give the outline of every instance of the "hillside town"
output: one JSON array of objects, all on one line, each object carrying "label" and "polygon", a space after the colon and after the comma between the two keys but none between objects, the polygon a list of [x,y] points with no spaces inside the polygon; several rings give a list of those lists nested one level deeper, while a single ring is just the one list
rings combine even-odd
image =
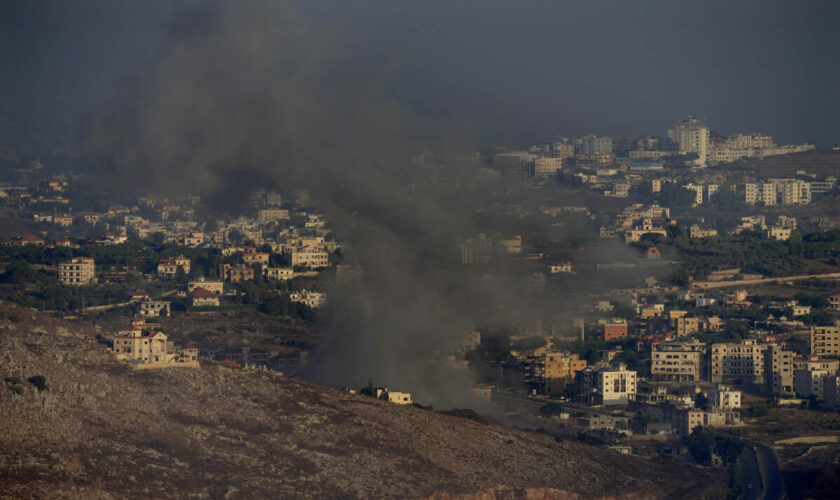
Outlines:
[{"label": "hillside town", "polygon": [[[522,231],[491,229],[450,242],[456,264],[490,283],[517,290],[533,310],[507,310],[441,347],[430,362],[455,378],[468,374],[474,384],[472,397],[547,428],[627,454],[673,454],[703,463],[707,459],[692,444],[705,429],[723,435],[764,436],[774,410],[798,413],[806,424],[813,415],[840,410],[840,241],[837,178],[830,174],[840,162],[837,151],[815,151],[812,145],[778,145],[766,134],[719,135],[693,116],[675,123],[665,137],[626,138],[590,136],[556,141],[515,152],[502,147],[479,156],[483,168],[504,183],[537,193],[530,201],[507,200],[476,209],[476,213],[511,219]],[[211,212],[198,194],[175,199],[152,196],[122,199],[91,191],[85,175],[56,171],[36,160],[27,167],[7,174],[0,188],[6,227],[20,228],[2,245],[1,299],[69,319],[94,322],[111,332],[103,342],[116,358],[136,369],[194,368],[204,361],[298,376],[318,358],[318,311],[329,307],[334,287],[365,285],[366,270],[347,260],[354,248],[338,238],[330,221],[307,192],[255,191],[244,214]],[[370,386],[348,389],[401,405],[424,405],[404,389]],[[516,277],[495,275],[498,264],[517,265]],[[731,465],[733,457],[718,449],[713,460]],[[563,235],[551,240],[544,231]],[[801,428],[790,427],[792,440]]]}]

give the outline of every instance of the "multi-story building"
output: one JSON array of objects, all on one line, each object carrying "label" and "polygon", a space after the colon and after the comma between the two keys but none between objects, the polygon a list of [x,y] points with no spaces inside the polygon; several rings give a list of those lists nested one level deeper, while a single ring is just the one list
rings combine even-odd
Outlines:
[{"label": "multi-story building", "polygon": [[189,274],[190,270],[190,259],[182,256],[174,258],[159,259],[158,268],[157,268],[159,276],[166,276],[171,277],[177,275],[178,270],[182,269],[185,274]]},{"label": "multi-story building", "polygon": [[771,344],[767,346],[765,356],[766,390],[771,394],[788,396],[793,394],[794,388],[794,364],[795,352],[783,349],[781,345]]},{"label": "multi-story building", "polygon": [[709,394],[708,402],[710,407],[714,409],[725,410],[733,410],[741,407],[741,391],[735,390],[730,387],[718,384]]},{"label": "multi-story building", "polygon": [[826,325],[812,326],[810,334],[810,348],[811,354],[819,357],[826,356],[840,356],[840,322],[833,325]]},{"label": "multi-story building", "polygon": [[707,158],[710,134],[710,129],[696,118],[690,115],[687,119],[676,122],[673,128],[668,130],[668,137],[679,145],[679,150],[680,154],[695,153],[698,157],[695,164],[699,166],[705,166],[707,162]]},{"label": "multi-story building", "polygon": [[709,380],[713,383],[721,383],[729,379],[737,380],[746,385],[759,385],[764,384],[765,362],[765,355],[766,345],[758,344],[753,340],[743,340],[738,343],[720,343],[711,345],[710,366],[711,375]]},{"label": "multi-story building", "polygon": [[242,257],[243,261],[246,265],[261,264],[267,265],[269,262],[270,254],[266,252],[258,252],[253,248],[249,248],[243,253]]},{"label": "multi-story building", "polygon": [[220,275],[225,281],[232,282],[253,281],[255,277],[254,269],[252,267],[236,266],[232,266],[228,264],[222,264],[220,271]]},{"label": "multi-story building", "polygon": [[613,151],[613,142],[611,137],[600,137],[592,135],[582,137],[581,148],[581,154],[589,155],[600,154],[611,154]]},{"label": "multi-story building", "polygon": [[750,205],[753,205],[759,202],[766,206],[775,206],[778,202],[777,185],[770,183],[745,183],[745,202]]},{"label": "multi-story building", "polygon": [[135,302],[133,306],[137,314],[142,317],[151,317],[170,316],[171,311],[170,308],[170,302],[166,301],[144,300],[139,302]]},{"label": "multi-story building", "polygon": [[188,282],[187,287],[188,293],[192,293],[195,289],[199,288],[203,288],[212,292],[218,295],[223,295],[223,281],[212,281],[206,280],[203,276],[197,280]]},{"label": "multi-story building", "polygon": [[773,239],[779,241],[786,241],[790,239],[792,233],[792,229],[788,227],[771,226],[766,230],[766,234],[768,238]]},{"label": "multi-story building", "polygon": [[781,196],[782,205],[807,204],[811,202],[810,182],[794,180],[787,180],[781,184],[781,189],[779,189]]},{"label": "multi-story building", "polygon": [[288,280],[294,278],[294,272],[293,268],[289,267],[265,267],[265,265],[262,269],[264,279]]},{"label": "multi-story building", "polygon": [[627,370],[623,364],[618,367],[604,369],[597,371],[597,391],[600,401],[604,406],[615,405],[627,405],[635,396],[637,388],[637,375],[635,371]]},{"label": "multi-story building", "polygon": [[195,307],[218,307],[220,303],[219,295],[207,289],[199,287],[192,291],[189,295],[191,305]]},{"label": "multi-story building", "polygon": [[259,210],[258,218],[260,222],[264,224],[267,223],[282,220],[287,220],[290,218],[290,214],[289,210],[285,209],[277,208],[268,208]]},{"label": "multi-story building", "polygon": [[704,238],[717,236],[718,234],[717,230],[713,229],[703,229],[698,225],[694,225],[690,226],[689,234],[690,238]]},{"label": "multi-story building", "polygon": [[572,383],[577,373],[586,368],[587,360],[581,360],[577,354],[558,352],[546,352],[542,354],[527,357],[523,363],[526,382],[530,388],[540,394],[556,395],[564,393],[566,383]]},{"label": "multi-story building", "polygon": [[152,363],[159,362],[165,362],[174,357],[174,349],[170,349],[167,336],[159,331],[149,331],[133,326],[119,332],[113,338],[113,350],[119,360],[133,360]]},{"label": "multi-story building", "polygon": [[563,158],[559,157],[542,157],[534,159],[534,172],[536,177],[548,177],[561,170],[563,166]]},{"label": "multi-story building", "polygon": [[312,246],[303,246],[305,247],[283,249],[289,255],[292,267],[301,266],[312,268],[329,267],[329,255],[327,252]]},{"label": "multi-story building", "polygon": [[706,344],[696,341],[658,343],[652,345],[651,362],[651,374],[655,379],[673,381],[693,381],[700,380],[702,375],[702,363],[706,348]]},{"label": "multi-story building", "polygon": [[78,286],[89,284],[95,282],[95,264],[93,258],[76,258],[59,264],[58,269],[59,279],[62,284]]}]

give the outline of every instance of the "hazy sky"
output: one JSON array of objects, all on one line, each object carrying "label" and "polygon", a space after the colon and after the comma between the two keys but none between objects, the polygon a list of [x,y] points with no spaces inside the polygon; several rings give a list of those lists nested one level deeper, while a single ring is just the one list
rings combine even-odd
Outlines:
[{"label": "hazy sky", "polygon": [[[720,133],[759,131],[774,134],[780,142],[810,141],[819,145],[840,144],[840,129],[835,118],[840,112],[840,33],[834,28],[840,16],[840,2],[763,0],[727,1],[501,1],[497,0],[447,1],[307,1],[300,8],[351,46],[359,59],[387,61],[394,74],[390,94],[413,108],[421,116],[462,118],[477,124],[485,142],[500,139],[529,143],[549,139],[557,134],[662,135],[672,122],[690,112],[704,117]],[[0,112],[25,126],[25,130],[77,136],[81,119],[97,114],[112,93],[115,83],[147,68],[153,61],[172,13],[193,2],[36,1],[0,0]]]}]

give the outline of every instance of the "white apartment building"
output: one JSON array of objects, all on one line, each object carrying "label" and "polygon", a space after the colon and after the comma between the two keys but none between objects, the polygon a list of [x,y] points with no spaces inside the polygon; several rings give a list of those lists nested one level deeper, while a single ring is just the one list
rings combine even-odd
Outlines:
[{"label": "white apartment building", "polygon": [[730,387],[722,385],[717,385],[709,394],[708,402],[710,407],[714,409],[729,410],[741,408],[741,391],[735,390]]},{"label": "white apartment building", "polygon": [[750,205],[753,205],[759,202],[763,203],[766,206],[772,206],[777,204],[777,190],[775,185],[770,183],[745,183],[745,202]]},{"label": "white apartment building", "polygon": [[627,370],[623,364],[616,368],[610,368],[599,371],[597,375],[597,388],[603,405],[607,406],[612,405],[626,405],[630,400],[634,398],[637,390],[637,375],[635,371]]},{"label": "white apartment building", "polygon": [[673,128],[668,130],[668,137],[679,145],[679,150],[680,154],[695,153],[699,156],[695,163],[698,166],[705,166],[707,162],[709,145],[710,129],[695,117],[690,115],[687,119],[676,122]]}]

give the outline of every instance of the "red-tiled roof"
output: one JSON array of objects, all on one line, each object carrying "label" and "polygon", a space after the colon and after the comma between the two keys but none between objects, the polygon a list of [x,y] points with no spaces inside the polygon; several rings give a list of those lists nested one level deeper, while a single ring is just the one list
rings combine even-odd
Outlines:
[{"label": "red-tiled roof", "polygon": [[211,291],[201,287],[195,289],[192,293],[192,298],[214,298],[218,296]]}]

